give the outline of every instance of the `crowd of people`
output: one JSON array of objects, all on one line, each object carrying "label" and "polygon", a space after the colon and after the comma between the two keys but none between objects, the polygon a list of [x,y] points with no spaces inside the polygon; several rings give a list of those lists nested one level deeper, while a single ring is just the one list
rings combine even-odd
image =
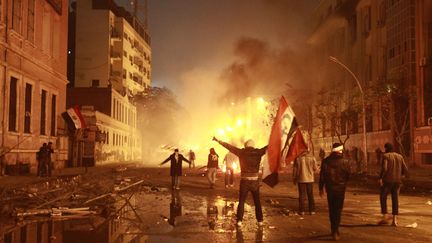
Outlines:
[{"label": "crowd of people", "polygon": [[[334,240],[340,240],[339,228],[343,208],[347,183],[353,173],[353,151],[345,150],[343,145],[339,143],[333,143],[330,155],[326,156],[324,150],[320,150],[319,155],[321,162],[320,166],[311,151],[307,150],[295,159],[292,172],[293,182],[297,187],[299,196],[298,203],[298,213],[303,216],[307,211],[311,216],[316,213],[313,189],[315,174],[319,172],[319,194],[322,198],[326,193],[331,230],[331,234]],[[234,183],[234,172],[233,165],[238,159],[241,172],[239,190],[239,200],[236,217],[238,227],[242,226],[244,211],[244,206],[248,193],[251,192],[255,207],[255,212],[258,226],[262,226],[264,218],[260,198],[260,177],[259,177],[261,158],[266,154],[267,146],[256,149],[253,140],[249,140],[244,143],[244,148],[239,148],[215,138],[212,139],[228,150],[223,162],[225,167],[225,188],[232,187]],[[381,213],[383,218],[378,224],[390,224],[389,219],[394,227],[398,225],[397,218],[399,206],[398,199],[403,177],[408,175],[408,169],[402,155],[395,152],[392,144],[386,142],[384,146],[385,152],[380,153],[380,172],[379,176]],[[195,158],[195,154],[190,155],[192,151],[189,152],[189,160],[185,158],[177,150],[165,160],[161,165],[171,160],[172,189],[179,189],[179,178],[182,174],[182,160],[190,164]],[[211,188],[214,188],[217,171],[219,167],[219,156],[213,147],[209,152],[207,164],[207,177]],[[392,216],[388,217],[387,202],[388,193],[392,196]],[[357,172],[361,166],[354,165]],[[306,209],[306,197],[308,202],[308,206]]]}]

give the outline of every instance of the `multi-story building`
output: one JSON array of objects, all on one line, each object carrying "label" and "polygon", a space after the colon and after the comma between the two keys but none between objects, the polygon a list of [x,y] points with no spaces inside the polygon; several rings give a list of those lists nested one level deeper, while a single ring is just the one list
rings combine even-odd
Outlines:
[{"label": "multi-story building", "polygon": [[[414,149],[415,161],[421,165],[432,165],[432,0],[417,0],[415,6],[415,14],[414,18],[415,24],[415,28],[410,30],[415,30],[415,39],[414,39],[416,51],[415,56],[418,62],[415,66],[416,78],[416,86],[417,84],[416,95],[417,99],[414,100],[416,107],[416,128],[414,132]],[[411,17],[410,21],[413,21]]]},{"label": "multi-story building", "polygon": [[[317,27],[310,39],[311,43],[317,48],[319,58],[317,62],[324,66],[321,82],[326,86],[341,88],[342,98],[332,112],[342,114],[335,120],[325,120],[319,121],[314,133],[315,142],[318,147],[329,148],[330,144],[336,139],[336,127],[340,126],[339,132],[344,136],[351,135],[346,145],[362,148],[362,140],[363,126],[361,109],[349,115],[343,116],[350,108],[361,105],[361,96],[358,92],[359,88],[352,76],[338,64],[329,61],[329,56],[334,56],[349,68],[360,81],[360,85],[364,91],[365,107],[365,124],[369,162],[374,160],[374,151],[378,148],[382,148],[385,142],[399,143],[404,149],[405,154],[412,159],[417,158],[413,163],[426,163],[426,160],[417,160],[423,155],[414,139],[414,134],[423,129],[416,128],[427,124],[427,113],[430,109],[431,91],[427,91],[432,81],[427,75],[430,65],[427,61],[428,41],[431,6],[429,0],[418,0],[414,1],[404,0],[324,0],[319,2],[315,12]],[[379,93],[381,87],[387,92]],[[371,98],[373,92],[376,92],[375,98]],[[385,100],[389,100],[390,104],[386,104]]]},{"label": "multi-story building", "polygon": [[[92,157],[99,161],[139,160],[141,156],[141,148],[139,134],[136,129],[136,107],[133,101],[134,96],[141,93],[150,86],[151,72],[151,62],[150,39],[145,27],[133,16],[122,8],[117,6],[112,0],[82,0],[75,3],[71,15],[76,22],[73,23],[75,30],[70,40],[71,53],[74,57],[74,64],[70,63],[69,74],[75,87],[68,90],[68,105],[94,106],[93,115],[87,108],[87,116],[97,118],[93,121],[86,119],[99,131],[107,135],[105,141],[84,141],[85,145],[80,157],[87,156],[86,147],[95,152]],[[124,149],[124,146],[133,146],[130,150]],[[91,147],[88,143],[94,143]]]},{"label": "multi-story building", "polygon": [[66,79],[67,56],[68,1],[64,0],[53,1],[49,0],[2,0],[0,4],[0,88],[1,97],[0,108],[1,113],[0,118],[1,123],[0,138],[0,155],[9,169],[14,165],[25,164],[30,165],[30,171],[35,172],[37,168],[36,153],[41,145],[46,142],[53,142],[56,152],[53,159],[57,166],[63,166],[66,159],[68,146],[64,123],[60,115],[65,109],[67,77]]}]

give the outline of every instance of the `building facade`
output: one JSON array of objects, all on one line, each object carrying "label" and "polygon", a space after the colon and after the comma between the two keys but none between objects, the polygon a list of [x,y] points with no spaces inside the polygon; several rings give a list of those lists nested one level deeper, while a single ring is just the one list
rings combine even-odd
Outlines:
[{"label": "building facade", "polygon": [[[349,136],[346,146],[362,148],[363,114],[360,108],[362,96],[365,101],[365,124],[369,161],[375,161],[375,149],[382,149],[385,142],[393,142],[414,164],[427,166],[432,160],[426,158],[431,150],[420,150],[419,141],[429,141],[429,137],[420,139],[420,132],[426,130],[428,112],[432,108],[429,101],[432,97],[428,88],[432,83],[431,77],[427,74],[430,67],[428,60],[430,41],[430,13],[432,9],[429,0],[418,0],[414,1],[404,0],[359,0],[355,1],[341,0],[323,0],[318,4],[314,16],[317,26],[310,39],[319,54],[318,62],[325,67],[321,82],[339,89],[341,97],[329,112],[340,116],[332,116],[333,120],[320,117],[317,108],[314,113],[316,123],[314,135],[316,146],[329,150],[331,143],[337,140],[338,133],[344,139]],[[329,56],[335,57],[348,67],[358,79],[363,90],[363,95],[353,77],[336,63],[329,61]]]},{"label": "building facade", "polygon": [[151,83],[151,59],[150,38],[145,28],[137,19],[124,9],[119,7],[112,0],[82,0],[75,3],[71,14],[75,30],[69,43],[73,63],[69,64],[69,76],[73,81],[73,86],[68,91],[68,105],[80,105],[83,111],[83,115],[88,124],[88,133],[103,134],[104,139],[89,140],[89,138],[81,138],[82,145],[77,144],[72,150],[71,157],[77,157],[73,165],[81,165],[80,159],[88,159],[96,163],[141,160],[141,140],[136,126],[137,112],[134,96],[142,94]]},{"label": "building facade", "polygon": [[68,1],[64,0],[55,1],[41,0],[2,0],[0,4],[0,88],[1,97],[0,108],[1,113],[0,148],[1,157],[7,170],[17,170],[19,164],[26,165],[32,173],[37,171],[36,153],[41,145],[46,142],[53,142],[56,153],[53,157],[56,167],[62,167],[67,158],[67,138],[64,123],[60,115],[65,109],[67,77],[66,79],[67,57]]}]

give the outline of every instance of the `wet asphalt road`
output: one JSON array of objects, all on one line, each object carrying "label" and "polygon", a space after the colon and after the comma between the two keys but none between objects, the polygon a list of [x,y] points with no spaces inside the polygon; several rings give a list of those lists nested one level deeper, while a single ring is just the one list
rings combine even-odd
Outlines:
[{"label": "wet asphalt road", "polygon": [[[156,185],[157,190],[142,192],[135,195],[134,202],[140,219],[138,232],[129,222],[123,222],[127,227],[124,234],[140,235],[143,242],[316,242],[331,241],[326,200],[319,197],[317,184],[314,185],[315,200],[317,207],[317,214],[301,216],[296,213],[298,205],[296,187],[289,182],[288,176],[281,175],[282,182],[274,188],[263,185],[261,189],[261,198],[264,214],[264,227],[257,227],[251,194],[248,198],[243,225],[240,229],[235,226],[235,212],[238,200],[238,177],[233,188],[225,189],[223,179],[220,174],[215,189],[210,189],[206,178],[195,170],[185,170],[186,176],[181,177],[181,189],[173,192],[169,187],[170,183],[169,173],[167,169],[157,169],[141,168],[129,173],[135,174],[139,173],[147,182]],[[342,217],[341,242],[432,242],[432,206],[427,203],[432,200],[431,193],[407,195],[402,194],[400,200],[400,208],[399,227],[385,226],[378,226],[377,223],[380,219],[378,188],[367,186],[357,186],[355,181],[350,184],[346,194],[345,205]]]}]

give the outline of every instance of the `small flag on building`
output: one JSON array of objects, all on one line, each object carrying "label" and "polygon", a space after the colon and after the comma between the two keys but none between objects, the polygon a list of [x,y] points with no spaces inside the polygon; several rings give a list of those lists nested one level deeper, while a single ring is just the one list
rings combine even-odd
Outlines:
[{"label": "small flag on building", "polygon": [[85,127],[85,122],[83,117],[78,106],[76,105],[66,110],[66,112],[62,113],[63,118],[65,119],[68,124],[76,129],[86,128]]},{"label": "small flag on building", "polygon": [[267,153],[268,153],[268,159],[264,162],[263,175],[263,182],[273,187],[278,183],[278,172],[283,162],[284,163],[290,162],[307,149],[306,144],[299,128],[298,127],[298,122],[292,109],[288,104],[285,98],[282,96],[279,103],[279,106],[271,132],[269,142]]}]

